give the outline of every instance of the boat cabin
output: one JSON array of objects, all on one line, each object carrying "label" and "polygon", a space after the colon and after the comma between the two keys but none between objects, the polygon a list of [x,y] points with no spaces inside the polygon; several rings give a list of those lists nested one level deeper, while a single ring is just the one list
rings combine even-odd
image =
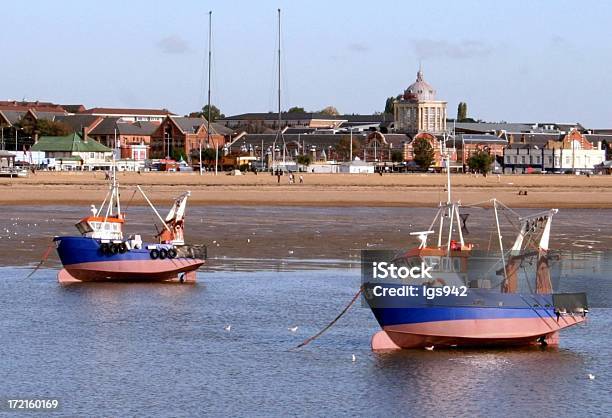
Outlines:
[{"label": "boat cabin", "polygon": [[80,222],[75,225],[83,237],[95,238],[107,240],[122,240],[123,238],[122,228],[124,221],[123,217],[119,215],[115,215],[106,217],[96,216],[91,216],[83,218]]}]

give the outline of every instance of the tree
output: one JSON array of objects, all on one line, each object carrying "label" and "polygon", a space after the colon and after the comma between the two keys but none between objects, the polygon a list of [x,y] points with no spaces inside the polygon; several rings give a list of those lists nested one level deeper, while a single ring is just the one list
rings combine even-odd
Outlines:
[{"label": "tree", "polygon": [[[216,106],[212,105],[211,104],[211,108],[210,121],[211,123],[214,122],[219,119],[223,119],[225,116]],[[202,109],[202,111],[197,112],[193,112],[188,115],[188,117],[197,117],[202,118],[200,117],[208,118],[208,105],[205,105]]]},{"label": "tree", "polygon": [[303,165],[308,166],[310,165],[312,161],[312,157],[309,155],[298,155],[296,158],[297,163]]},{"label": "tree", "polygon": [[401,94],[394,97],[389,97],[386,99],[384,113],[389,114],[393,114],[394,112],[394,101],[397,100],[401,99],[402,95]]},{"label": "tree", "polygon": [[328,106],[318,112],[325,115],[334,116],[340,115],[337,109],[335,107],[331,106]]},{"label": "tree", "polygon": [[287,110],[287,113],[306,113],[305,109],[303,107],[299,107],[295,106]]},{"label": "tree", "polygon": [[[215,149],[213,148],[206,148],[202,150],[202,160],[211,162],[210,161],[214,162],[216,157]],[[221,152],[219,155],[223,155]]]},{"label": "tree", "polygon": [[398,150],[393,150],[391,153],[391,161],[395,163],[403,162],[404,160],[404,156],[402,151]]},{"label": "tree", "polygon": [[465,102],[461,102],[458,104],[457,115],[457,122],[463,122],[467,117],[467,105]]},{"label": "tree", "polygon": [[480,173],[486,174],[491,170],[491,166],[494,160],[494,156],[490,155],[488,151],[481,149],[479,149],[471,155],[468,159],[468,165],[470,169]]},{"label": "tree", "polygon": [[171,158],[176,161],[185,160],[186,160],[186,156],[184,150],[182,150],[178,148],[173,148],[171,152]]},{"label": "tree", "polygon": [[434,160],[434,150],[430,142],[426,139],[422,138],[417,138],[413,143],[413,150],[414,160],[419,167],[426,170],[431,166]]},{"label": "tree", "polygon": [[[344,135],[338,142],[335,148],[337,155],[344,160],[350,160],[350,143],[351,145],[350,135]],[[363,144],[361,140],[357,137],[353,135],[352,148],[352,152],[353,158],[361,153],[362,148]]]},{"label": "tree", "polygon": [[602,142],[602,149],[605,150],[606,154],[606,160],[608,160],[612,159],[612,149],[609,142],[608,141],[604,139]]},{"label": "tree", "polygon": [[70,126],[61,122],[44,119],[33,120],[23,117],[17,124],[18,127],[22,129],[24,133],[30,136],[37,134],[40,136],[66,136],[73,132]]}]

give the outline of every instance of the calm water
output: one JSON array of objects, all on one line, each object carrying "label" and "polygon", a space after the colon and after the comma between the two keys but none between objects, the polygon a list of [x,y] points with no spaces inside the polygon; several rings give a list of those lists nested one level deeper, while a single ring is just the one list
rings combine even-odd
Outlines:
[{"label": "calm water", "polygon": [[[59,398],[63,405],[59,416],[118,416],[277,415],[448,416],[562,416],[611,415],[610,389],[612,382],[612,323],[610,265],[607,270],[583,265],[583,277],[598,280],[589,284],[592,308],[588,324],[563,332],[560,349],[409,351],[383,355],[371,353],[368,342],[378,327],[370,312],[357,304],[326,334],[300,351],[291,349],[327,324],[349,301],[359,286],[358,256],[361,248],[399,247],[414,243],[407,232],[429,227],[432,209],[402,208],[189,207],[187,240],[208,244],[211,262],[195,286],[144,284],[90,284],[62,287],[55,280],[57,261],[54,255],[31,279],[24,279],[29,270],[22,266],[34,266],[48,245],[50,236],[74,233],[74,222],[88,212],[88,208],[62,206],[0,207],[0,342],[0,398]],[[557,248],[599,252],[612,244],[612,233],[606,222],[612,215],[610,210],[560,210],[551,233]],[[469,240],[476,240],[480,249],[489,246],[492,238],[479,225],[492,218],[491,211],[472,210]],[[151,233],[154,219],[146,208],[134,207],[128,211],[128,232]],[[299,326],[295,334],[287,328]]]},{"label": "calm water", "polygon": [[[58,397],[64,406],[56,415],[79,416],[117,416],[276,415],[457,416],[529,416],[572,416],[611,415],[610,387],[612,383],[612,309],[593,309],[588,324],[563,332],[560,349],[409,351],[383,355],[371,353],[368,340],[378,327],[369,311],[357,305],[326,334],[300,351],[291,348],[321,328],[341,310],[359,287],[359,270],[330,266],[324,269],[291,271],[291,264],[283,269],[254,272],[244,271],[225,272],[215,269],[199,274],[199,282],[196,286],[141,284],[92,284],[62,287],[55,282],[55,269],[40,270],[32,279],[24,280],[27,269],[0,267],[0,397]],[[596,380],[588,380],[587,373],[594,373]],[[287,328],[298,325],[295,334]]]}]

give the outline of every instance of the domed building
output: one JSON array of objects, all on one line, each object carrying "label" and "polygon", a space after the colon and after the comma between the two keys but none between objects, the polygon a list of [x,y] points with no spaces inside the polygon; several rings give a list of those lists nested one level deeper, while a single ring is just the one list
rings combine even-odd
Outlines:
[{"label": "domed building", "polygon": [[413,135],[422,132],[426,132],[434,134],[440,134],[446,131],[446,108],[447,102],[436,100],[436,91],[430,84],[426,82],[423,75],[423,71],[418,69],[416,81],[406,89],[400,99],[394,102],[394,117],[396,130]]}]

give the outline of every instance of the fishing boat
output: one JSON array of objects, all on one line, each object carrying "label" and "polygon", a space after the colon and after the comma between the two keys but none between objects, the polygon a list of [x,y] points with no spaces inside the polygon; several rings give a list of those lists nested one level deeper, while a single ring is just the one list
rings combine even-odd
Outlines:
[{"label": "fishing boat", "polygon": [[[557,345],[559,331],[585,321],[588,310],[586,293],[557,293],[552,290],[549,244],[552,220],[558,209],[552,209],[523,217],[494,198],[487,202],[494,212],[499,252],[499,260],[491,264],[492,274],[500,280],[494,281],[490,278],[470,278],[469,267],[475,257],[474,245],[465,241],[460,213],[461,203],[451,201],[450,170],[447,170],[447,201],[441,204],[428,230],[411,233],[421,240],[418,246],[395,254],[389,262],[405,267],[426,266],[431,277],[379,281],[366,276],[363,285],[365,299],[382,329],[371,338],[372,350],[500,345]],[[511,248],[505,253],[502,240],[499,211],[516,216],[517,235]],[[522,277],[526,264],[534,266],[534,277]],[[437,242],[428,244],[429,235],[437,235]],[[414,294],[407,295],[406,286],[414,287]],[[450,167],[448,156],[446,167]]]},{"label": "fishing boat", "polygon": [[57,275],[59,283],[68,283],[102,281],[151,281],[189,283],[196,282],[196,270],[206,262],[206,247],[202,245],[187,245],[184,239],[185,213],[187,202],[190,192],[182,193],[175,201],[166,217],[162,217],[139,186],[137,188],[162,224],[161,230],[156,234],[156,242],[146,243],[138,233],[125,237],[124,230],[126,219],[125,215],[121,210],[119,187],[116,177],[116,168],[113,162],[110,177],[110,188],[100,208],[91,205],[91,215],[84,217],[75,225],[80,235],[70,236],[56,236],[53,240],[63,267]]}]

